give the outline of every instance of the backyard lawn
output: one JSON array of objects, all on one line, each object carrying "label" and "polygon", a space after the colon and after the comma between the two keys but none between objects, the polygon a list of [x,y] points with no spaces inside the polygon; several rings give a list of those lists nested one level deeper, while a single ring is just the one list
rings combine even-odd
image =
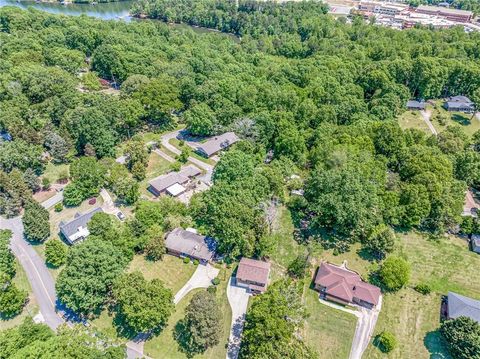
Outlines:
[{"label": "backyard lawn", "polygon": [[425,133],[429,135],[431,134],[430,130],[427,125],[424,121],[419,111],[414,111],[406,110],[402,115],[398,117],[398,122],[400,126],[404,130],[414,128],[424,131]]},{"label": "backyard lawn", "polygon": [[[439,133],[446,129],[447,126],[456,124],[460,126],[463,130],[467,136],[471,137],[476,131],[480,130],[480,120],[474,116],[472,119],[472,114],[468,114],[460,112],[448,112],[441,106],[442,102],[441,101],[437,101],[435,106],[432,111],[432,115],[431,120],[434,126]],[[439,114],[445,115],[447,120],[445,124],[440,124],[436,117]]]},{"label": "backyard lawn", "polygon": [[144,180],[139,183],[140,189],[140,193],[148,198],[153,198],[154,196],[147,190],[148,182],[152,179],[168,172],[171,167],[171,163],[166,160],[159,155],[153,152],[151,152],[149,156],[149,160],[148,165],[146,171],[146,176]]},{"label": "backyard lawn", "polygon": [[180,258],[169,255],[164,255],[163,259],[155,262],[147,260],[141,255],[136,255],[130,264],[128,271],[132,272],[137,270],[141,272],[147,280],[158,279],[162,280],[168,288],[170,288],[174,295],[190,278],[197,267],[193,263],[185,264]]},{"label": "backyard lawn", "polygon": [[309,316],[306,321],[303,333],[306,343],[316,350],[322,359],[327,359],[348,358],[356,326],[357,318],[353,315],[325,305],[319,302],[318,297],[318,293],[308,287],[309,283],[305,286],[304,295],[305,305]]},{"label": "backyard lawn", "polygon": [[16,268],[16,274],[13,281],[19,290],[24,290],[29,293],[29,301],[20,314],[10,319],[5,320],[0,317],[0,330],[7,329],[19,325],[23,321],[25,317],[30,316],[35,316],[38,312],[38,308],[25,272],[20,264],[16,258],[15,262]]},{"label": "backyard lawn", "polygon": [[69,164],[53,164],[52,162],[48,162],[48,163],[45,168],[45,170],[42,176],[42,178],[48,178],[52,184],[56,183],[58,181],[62,174],[68,174],[69,168]]},{"label": "backyard lawn", "polygon": [[[144,349],[145,354],[153,358],[183,359],[188,357],[184,353],[180,351],[177,343],[174,338],[174,330],[175,326],[180,320],[184,318],[186,308],[195,293],[205,289],[198,289],[191,292],[178,303],[167,325],[159,336],[153,338],[146,342]],[[221,281],[217,288],[216,294],[219,307],[223,315],[223,319],[222,324],[223,330],[220,343],[216,346],[207,350],[204,354],[195,356],[195,358],[215,359],[220,358],[225,358],[226,354],[226,345],[228,342],[231,319],[231,309],[226,294],[226,289],[232,269],[222,269],[218,277]]]}]

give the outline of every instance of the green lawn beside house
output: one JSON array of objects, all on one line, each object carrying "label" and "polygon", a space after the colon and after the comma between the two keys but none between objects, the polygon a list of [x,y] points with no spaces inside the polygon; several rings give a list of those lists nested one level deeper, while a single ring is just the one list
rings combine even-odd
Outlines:
[{"label": "green lawn beside house", "polygon": [[427,135],[431,135],[430,129],[423,119],[419,111],[414,111],[408,110],[401,114],[398,118],[398,122],[401,128],[405,130],[412,128],[418,129],[424,131]]},{"label": "green lawn beside house", "polygon": [[[432,115],[431,119],[432,123],[438,132],[441,132],[451,125],[459,125],[467,136],[470,137],[477,131],[480,130],[480,120],[470,114],[461,112],[452,112],[446,111],[442,106],[444,102],[440,100],[435,102],[435,106],[432,107]],[[442,115],[446,117],[445,123],[440,123],[438,120],[438,115]]]}]

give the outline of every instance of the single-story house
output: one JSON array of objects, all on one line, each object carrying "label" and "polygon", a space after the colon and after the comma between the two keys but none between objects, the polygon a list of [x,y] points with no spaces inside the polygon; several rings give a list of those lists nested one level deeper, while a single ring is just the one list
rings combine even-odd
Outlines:
[{"label": "single-story house", "polygon": [[471,237],[470,242],[472,251],[476,253],[480,254],[480,235],[478,234],[473,234]]},{"label": "single-story house", "polygon": [[252,293],[257,294],[265,292],[267,288],[270,270],[270,263],[258,260],[251,259],[243,257],[240,261],[237,271],[236,278],[236,285],[243,287],[248,288]]},{"label": "single-story house", "polygon": [[407,109],[412,110],[425,110],[426,104],[423,100],[419,101],[415,100],[410,100],[408,101],[407,102],[407,106],[406,104]]},{"label": "single-story house", "polygon": [[453,292],[449,292],[447,302],[447,319],[453,319],[457,318],[461,316],[465,316],[470,318],[480,323],[480,301],[467,297],[461,295]]},{"label": "single-story house", "polygon": [[475,110],[475,106],[474,104],[468,97],[464,96],[455,96],[448,99],[447,100],[444,105],[445,109],[449,111],[454,111],[470,113],[474,111]]},{"label": "single-story house", "polygon": [[196,259],[202,263],[211,262],[215,254],[216,247],[216,243],[214,239],[206,236],[200,235],[190,230],[185,230],[181,228],[176,228],[167,234],[165,244],[167,251],[169,254],[181,257],[188,257],[192,259]]},{"label": "single-story house", "polygon": [[98,213],[103,212],[102,208],[97,208],[93,210],[84,214],[77,213],[72,221],[65,223],[62,221],[59,226],[60,231],[67,241],[71,244],[78,242],[86,238],[90,233],[87,226],[90,220],[94,214]]},{"label": "single-story house", "polygon": [[197,167],[192,165],[187,165],[178,172],[171,172],[167,174],[157,177],[149,181],[149,185],[148,189],[156,196],[160,196],[160,195],[165,193],[175,197],[185,192],[187,190],[184,186],[187,182],[201,174],[201,170]]},{"label": "single-story house", "polygon": [[227,148],[233,144],[239,141],[239,139],[234,132],[228,132],[221,135],[211,138],[205,142],[200,144],[197,148],[196,151],[201,155],[208,158]]},{"label": "single-story house", "polygon": [[320,292],[320,297],[326,300],[330,300],[343,305],[356,304],[371,309],[375,307],[379,302],[381,294],[380,288],[365,282],[361,278],[359,274],[346,268],[337,266],[324,261],[320,266],[314,280],[315,289]]}]

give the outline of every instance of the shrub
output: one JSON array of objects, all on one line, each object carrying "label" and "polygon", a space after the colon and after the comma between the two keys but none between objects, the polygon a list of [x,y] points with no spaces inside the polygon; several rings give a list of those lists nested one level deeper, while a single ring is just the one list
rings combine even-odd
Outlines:
[{"label": "shrub", "polygon": [[65,263],[66,259],[67,251],[67,247],[59,240],[49,240],[46,244],[45,248],[45,252],[46,262],[54,267],[58,267]]},{"label": "shrub", "polygon": [[389,256],[385,261],[380,269],[379,273],[380,279],[386,289],[391,291],[395,291],[400,289],[407,284],[410,277],[410,266],[406,260],[400,257],[394,256]]},{"label": "shrub", "polygon": [[207,288],[207,292],[212,293],[210,294],[215,294],[217,290],[217,287],[215,286],[210,286],[208,287]]},{"label": "shrub", "polygon": [[187,264],[190,263],[190,258],[186,257],[183,259],[183,263]]},{"label": "shrub", "polygon": [[51,186],[51,182],[49,178],[47,177],[43,177],[42,180],[42,184],[43,190],[49,190]]},{"label": "shrub", "polygon": [[170,168],[172,171],[176,172],[180,171],[181,167],[181,163],[179,162],[173,162],[175,163],[171,163]]},{"label": "shrub", "polygon": [[216,286],[220,283],[220,279],[217,277],[216,277],[212,280],[212,284]]},{"label": "shrub", "polygon": [[193,262],[193,263],[196,267],[199,263],[199,262],[196,258]]},{"label": "shrub", "polygon": [[378,335],[377,338],[378,342],[378,346],[381,351],[385,353],[387,353],[393,350],[397,345],[397,341],[394,335],[388,331],[384,331]]},{"label": "shrub", "polygon": [[305,276],[307,269],[309,265],[308,260],[308,256],[304,255],[299,255],[289,264],[288,269],[288,273],[291,277],[299,279],[303,278]]},{"label": "shrub", "polygon": [[431,290],[431,288],[429,284],[425,283],[418,283],[414,288],[414,290],[424,295],[430,294]]},{"label": "shrub", "polygon": [[63,209],[63,204],[61,203],[57,203],[54,208],[55,212],[61,212]]}]

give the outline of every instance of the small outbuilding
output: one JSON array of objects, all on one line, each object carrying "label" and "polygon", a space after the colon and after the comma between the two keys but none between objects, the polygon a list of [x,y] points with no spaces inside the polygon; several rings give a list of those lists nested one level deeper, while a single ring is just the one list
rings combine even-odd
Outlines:
[{"label": "small outbuilding", "polygon": [[228,132],[221,135],[211,138],[197,147],[196,151],[201,155],[208,158],[227,148],[235,143],[239,141],[239,139],[234,132]]},{"label": "small outbuilding", "polygon": [[471,248],[473,252],[480,254],[480,235],[478,234],[473,234],[471,237],[470,242]]},{"label": "small outbuilding", "polygon": [[458,112],[472,113],[475,109],[475,105],[474,104],[468,97],[464,96],[455,96],[450,98],[445,102],[444,106],[447,111]]},{"label": "small outbuilding", "polygon": [[200,235],[192,231],[181,229],[183,228],[176,228],[166,235],[165,245],[168,253],[182,258],[186,257],[200,261],[201,263],[205,264],[213,260],[216,248],[216,243],[214,239],[206,236]]},{"label": "small outbuilding", "polygon": [[421,101],[415,100],[410,100],[408,101],[407,102],[407,106],[406,104],[407,109],[412,110],[425,110],[426,106],[426,104],[424,101],[420,100]]},{"label": "small outbuilding", "polygon": [[90,233],[87,226],[90,220],[94,214],[103,212],[102,208],[98,208],[84,214],[77,213],[74,219],[67,223],[61,222],[59,226],[60,231],[69,244],[74,244],[85,239]]},{"label": "small outbuilding", "polygon": [[270,269],[270,263],[267,262],[243,257],[240,261],[237,271],[236,278],[236,285],[247,288],[251,293],[257,294],[265,292],[267,288],[268,284]]}]

